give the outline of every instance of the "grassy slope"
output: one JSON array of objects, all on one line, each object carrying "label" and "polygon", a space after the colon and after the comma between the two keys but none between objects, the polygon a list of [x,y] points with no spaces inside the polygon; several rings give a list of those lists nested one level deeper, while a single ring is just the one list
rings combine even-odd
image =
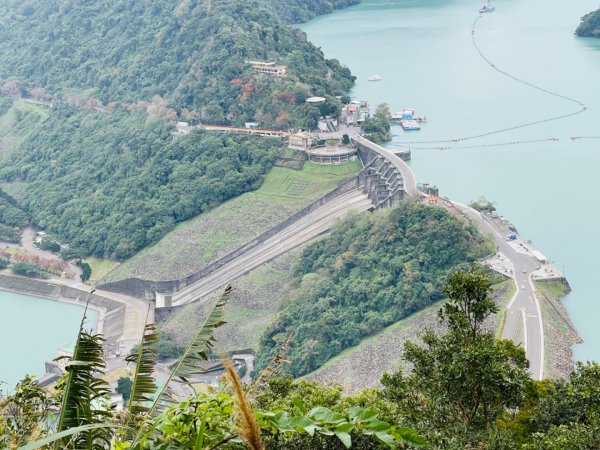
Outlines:
[{"label": "grassy slope", "polygon": [[0,162],[5,161],[30,133],[34,131],[37,125],[43,121],[48,115],[47,108],[19,101],[15,101],[10,109],[4,115],[0,116]]},{"label": "grassy slope", "polygon": [[307,162],[301,172],[276,167],[271,170],[261,187],[256,191],[244,194],[190,220],[180,224],[155,245],[144,250],[132,258],[126,261],[108,275],[104,281],[112,281],[134,276],[154,280],[181,278],[197,271],[206,265],[256,237],[261,233],[281,222],[297,211],[323,195],[354,175],[359,170],[359,163],[355,162],[337,166],[321,166]]},{"label": "grassy slope", "polygon": [[[415,340],[420,331],[426,328],[439,329],[437,314],[441,303],[439,302],[418,312],[386,328],[379,333],[364,340],[358,345],[345,351],[330,360],[319,369],[306,376],[306,378],[326,382],[337,382],[342,384],[347,392],[354,393],[366,388],[379,386],[379,380],[384,371],[396,371],[402,363],[401,353],[403,345],[406,340]],[[512,296],[510,286],[511,280],[506,280],[495,284],[493,297],[497,300],[500,310],[504,308]],[[489,326],[495,328],[500,325],[499,317],[495,316]]]},{"label": "grassy slope", "polygon": [[[280,307],[285,295],[289,281],[289,275],[293,266],[300,256],[302,247],[291,251],[262,266],[233,282],[235,293],[227,306],[224,319],[226,323],[215,332],[217,340],[215,352],[219,353],[249,348],[258,349],[259,339],[273,319]],[[190,305],[179,311],[160,324],[160,328],[168,333],[178,342],[185,343],[190,340],[194,331],[206,316],[208,309],[215,301],[217,293],[202,302]]]}]

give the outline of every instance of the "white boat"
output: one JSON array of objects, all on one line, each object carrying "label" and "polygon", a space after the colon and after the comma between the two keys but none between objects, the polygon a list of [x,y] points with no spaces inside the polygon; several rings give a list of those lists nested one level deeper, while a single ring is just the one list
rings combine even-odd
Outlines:
[{"label": "white boat", "polygon": [[420,126],[418,122],[414,120],[401,120],[400,124],[405,131],[418,130],[420,130]]},{"label": "white boat", "polygon": [[376,74],[375,74],[368,77],[368,81],[379,81],[383,78],[380,75]]},{"label": "white boat", "polygon": [[482,13],[487,13],[495,11],[495,6],[491,5],[491,0],[487,0],[486,4],[485,4],[480,8],[479,12]]}]

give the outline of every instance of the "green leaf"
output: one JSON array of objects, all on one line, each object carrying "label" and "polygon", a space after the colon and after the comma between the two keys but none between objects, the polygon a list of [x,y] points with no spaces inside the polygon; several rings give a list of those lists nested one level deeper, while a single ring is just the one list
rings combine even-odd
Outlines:
[{"label": "green leaf", "polygon": [[64,438],[70,436],[87,431],[103,428],[117,428],[120,426],[115,424],[101,423],[85,425],[68,429],[51,435],[35,441],[28,444],[24,446],[18,448],[18,450],[34,450],[42,447],[59,440]]},{"label": "green leaf", "polygon": [[386,431],[390,430],[391,426],[386,422],[382,421],[378,419],[375,419],[363,424],[364,428],[375,432]]},{"label": "green leaf", "polygon": [[335,412],[325,407],[316,407],[309,412],[308,417],[314,419],[317,423],[336,424],[345,421],[345,416]]},{"label": "green leaf", "polygon": [[397,448],[397,442],[395,438],[393,436],[386,432],[377,432],[373,434],[375,436],[377,440],[391,448]]},{"label": "green leaf", "polygon": [[[135,363],[135,371],[133,379],[133,384],[128,405],[128,410],[133,414],[138,414],[147,412],[149,408],[145,404],[151,400],[151,396],[156,392],[157,387],[153,375],[158,357],[158,353],[156,347],[158,343],[158,336],[155,325],[148,324],[145,327],[143,336],[137,353],[130,355],[124,360]],[[130,418],[133,422],[133,417]]]},{"label": "green leaf", "polygon": [[336,427],[336,431],[344,432],[348,433],[351,432],[354,427],[355,426],[351,423],[346,422],[341,424],[340,424]]},{"label": "green leaf", "polygon": [[414,447],[418,448],[423,447],[427,445],[427,441],[414,430],[410,428],[392,428],[391,432],[399,441],[404,442]]},{"label": "green leaf", "polygon": [[304,404],[300,398],[296,397],[295,396],[292,400],[292,402],[300,412],[302,415],[306,414],[306,408]]},{"label": "green leaf", "polygon": [[[105,409],[92,407],[92,402],[97,403],[108,398],[110,391],[108,384],[96,375],[102,374],[105,367],[103,348],[103,338],[99,335],[92,335],[84,331],[83,327],[86,319],[86,313],[84,313],[80,326],[79,332],[73,355],[65,369],[68,374],[63,394],[59,417],[57,423],[57,433],[85,425],[97,424],[111,417],[111,412]],[[78,449],[86,443],[92,441],[99,441],[109,445],[112,435],[109,429],[105,427],[96,427],[81,432],[70,442]],[[60,442],[55,441],[54,447],[59,448]]]},{"label": "green leaf", "polygon": [[348,410],[348,414],[351,419],[355,419],[361,422],[367,422],[377,418],[377,412],[371,409],[366,409],[359,406],[355,406]]},{"label": "green leaf", "polygon": [[346,448],[351,448],[352,442],[350,434],[346,433],[347,432],[336,431],[335,434],[340,440]]}]

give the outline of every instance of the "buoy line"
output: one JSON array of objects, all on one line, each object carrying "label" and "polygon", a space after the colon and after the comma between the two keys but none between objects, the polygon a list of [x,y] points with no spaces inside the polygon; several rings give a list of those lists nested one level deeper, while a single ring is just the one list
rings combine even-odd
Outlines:
[{"label": "buoy line", "polygon": [[[474,20],[471,31],[472,39],[472,44],[482,59],[493,69],[499,73],[531,88],[576,104],[580,107],[577,110],[572,112],[534,121],[494,130],[474,135],[459,137],[451,139],[445,139],[422,141],[406,141],[392,142],[391,145],[403,147],[409,146],[414,149],[420,148],[425,149],[438,149],[441,147],[413,147],[414,144],[422,145],[433,144],[455,144],[463,141],[467,141],[482,138],[515,130],[534,126],[549,122],[563,119],[583,113],[587,110],[587,106],[582,102],[577,99],[549,90],[540,86],[517,77],[499,68],[486,56],[477,43],[476,36],[477,25],[482,16],[480,15]],[[539,142],[558,140],[555,138],[543,139],[525,141],[519,141],[504,143],[475,146],[463,146],[459,147],[455,146],[442,148],[479,148]]]}]

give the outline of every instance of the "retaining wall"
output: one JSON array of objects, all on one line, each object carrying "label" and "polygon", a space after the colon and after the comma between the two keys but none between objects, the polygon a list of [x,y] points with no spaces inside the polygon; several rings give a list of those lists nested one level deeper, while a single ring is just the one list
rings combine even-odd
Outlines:
[{"label": "retaining wall", "polygon": [[[0,289],[4,289],[21,293],[58,300],[65,299],[84,307],[90,293],[79,289],[42,280],[26,278],[7,274],[0,274]],[[103,310],[99,318],[102,322],[101,327],[102,333],[107,342],[114,344],[123,334],[125,322],[125,306],[121,303],[94,293],[90,298],[90,304]]]}]

